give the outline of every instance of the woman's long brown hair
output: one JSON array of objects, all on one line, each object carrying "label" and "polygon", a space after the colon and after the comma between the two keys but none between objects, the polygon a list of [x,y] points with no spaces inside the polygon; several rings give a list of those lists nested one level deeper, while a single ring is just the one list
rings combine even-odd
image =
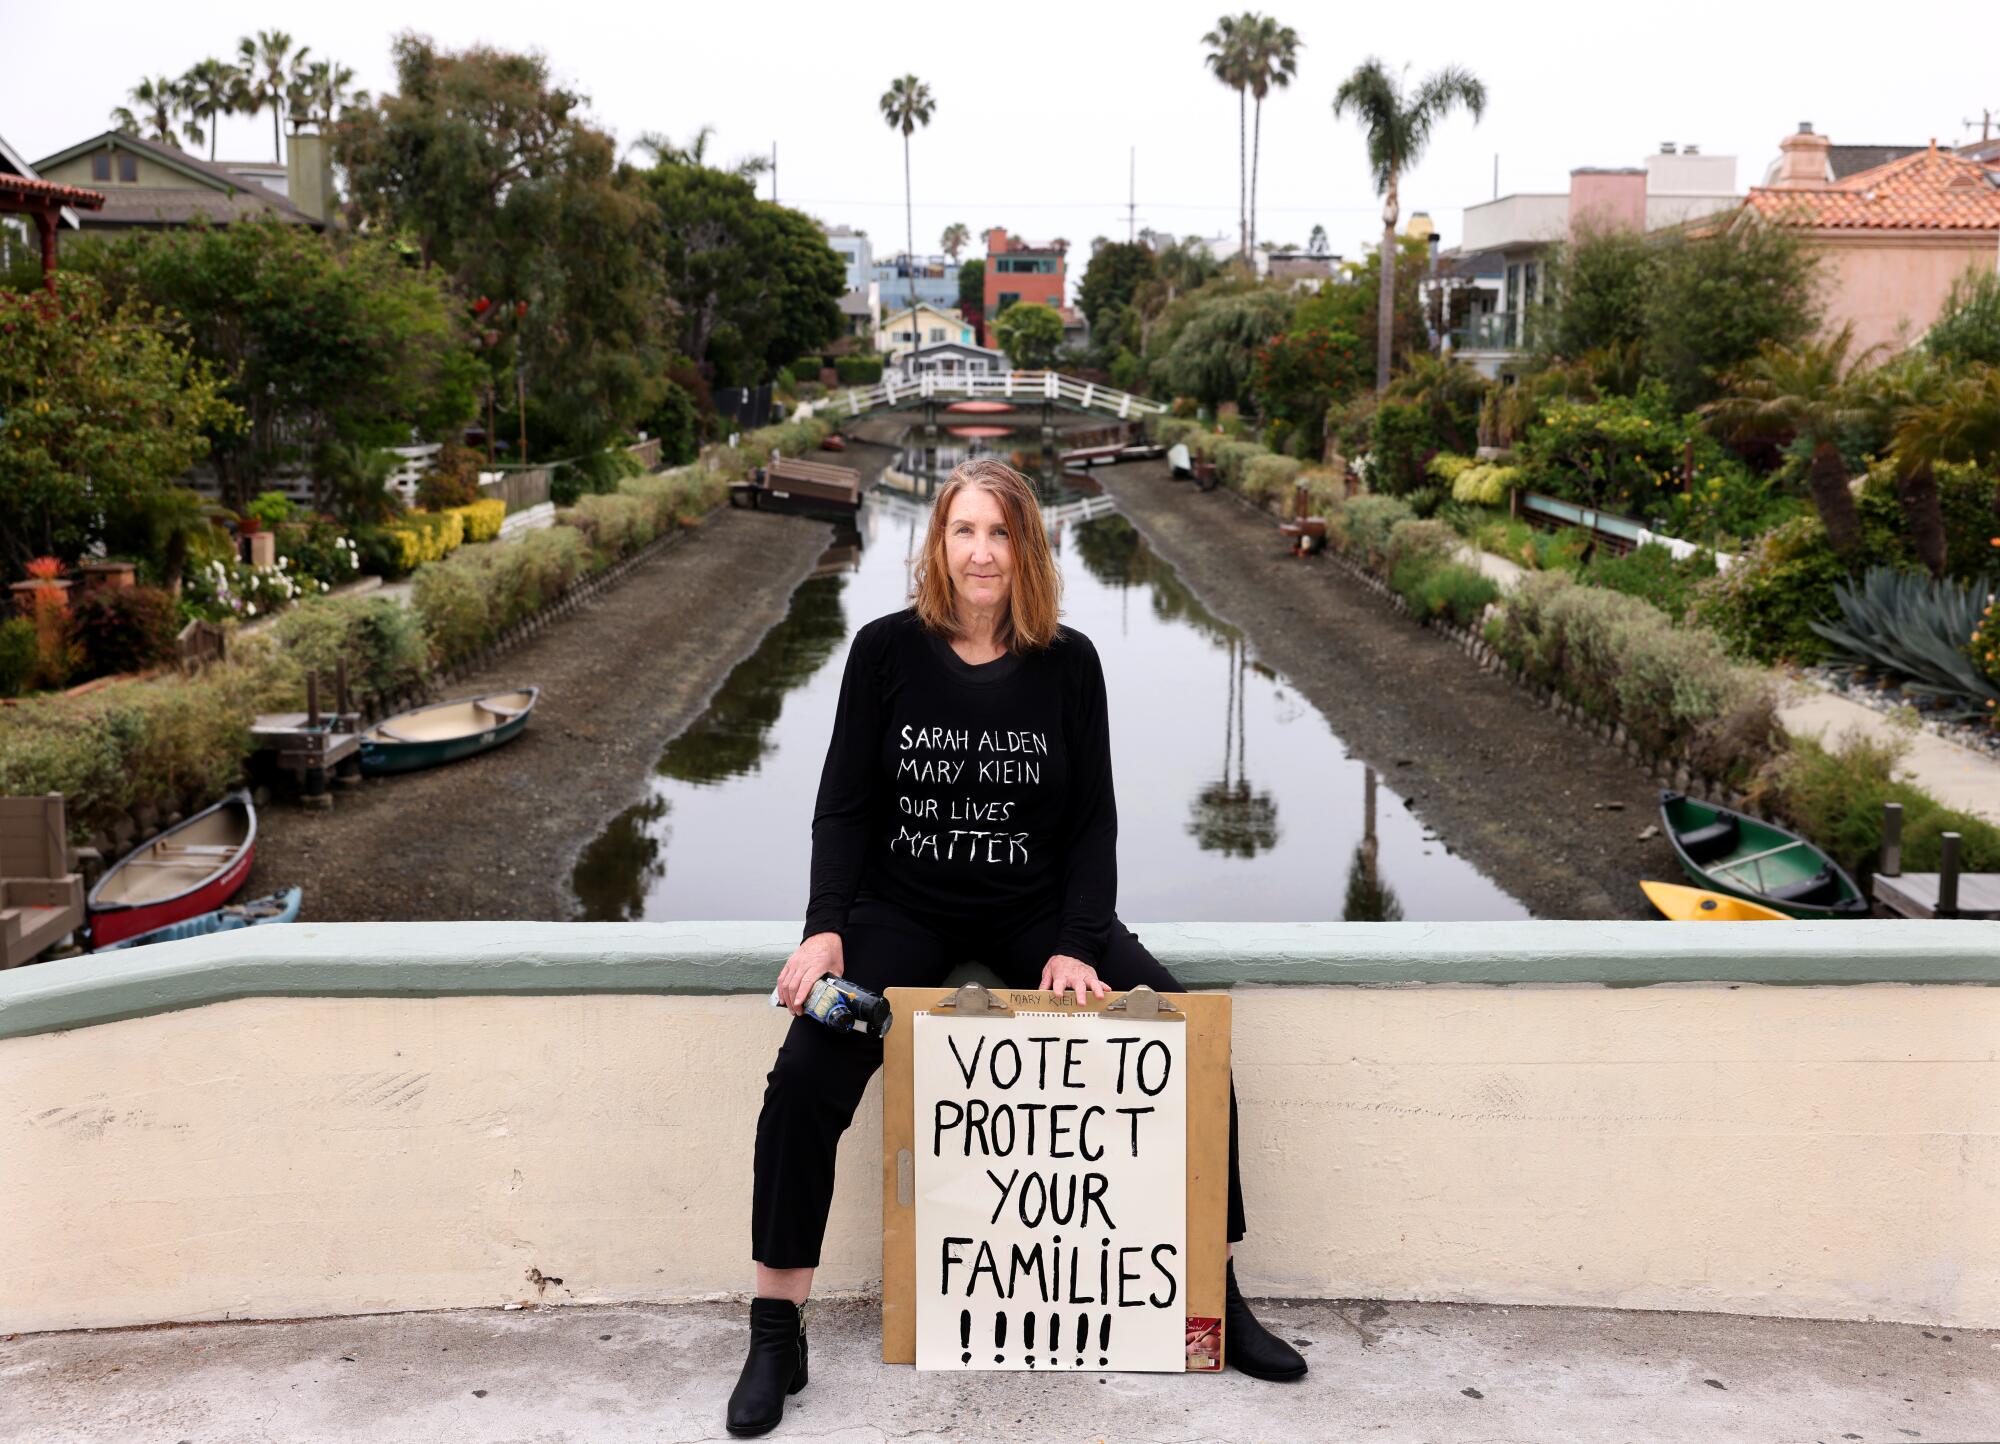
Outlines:
[{"label": "woman's long brown hair", "polygon": [[1049,545],[1037,498],[1024,476],[1003,461],[981,456],[955,466],[935,499],[925,539],[913,575],[914,603],[920,619],[929,630],[951,639],[962,635],[946,553],[946,528],[955,498],[973,487],[993,494],[1005,515],[1014,558],[1008,612],[1000,621],[995,640],[1011,652],[1022,653],[1043,649],[1054,640],[1059,622],[1061,581]]}]

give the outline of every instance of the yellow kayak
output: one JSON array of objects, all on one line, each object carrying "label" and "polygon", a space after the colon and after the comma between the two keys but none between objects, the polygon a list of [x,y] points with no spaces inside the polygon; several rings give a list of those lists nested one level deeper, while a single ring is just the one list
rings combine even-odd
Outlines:
[{"label": "yellow kayak", "polygon": [[1757,903],[1691,887],[1663,882],[1642,881],[1641,886],[1649,899],[1666,919],[1674,921],[1789,921],[1788,915]]}]

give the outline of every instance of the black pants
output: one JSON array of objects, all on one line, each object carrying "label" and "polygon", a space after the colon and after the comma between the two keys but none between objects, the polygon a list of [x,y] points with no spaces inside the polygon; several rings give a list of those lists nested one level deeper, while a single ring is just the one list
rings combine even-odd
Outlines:
[{"label": "black pants", "polygon": [[[795,1017],[768,1078],[755,1141],[752,1259],[772,1268],[817,1267],[833,1191],[837,1145],[884,1053],[881,1039],[828,1028],[812,1019]],[[961,961],[977,961],[993,969],[1009,988],[1036,988],[1059,931],[1060,915],[1055,904],[1007,925],[967,925],[934,918],[921,918],[864,892],[851,909],[843,941],[844,977],[873,992],[896,986],[938,986]],[[1096,971],[1109,987],[1120,992],[1144,983],[1160,993],[1186,991],[1123,924],[1115,919]],[[1244,1213],[1238,1167],[1237,1112],[1232,1080],[1230,1093],[1228,1163],[1228,1241],[1245,1236]]]}]

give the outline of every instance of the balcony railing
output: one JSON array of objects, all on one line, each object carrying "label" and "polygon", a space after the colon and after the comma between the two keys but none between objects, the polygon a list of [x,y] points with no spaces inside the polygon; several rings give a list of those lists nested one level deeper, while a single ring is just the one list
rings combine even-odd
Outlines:
[{"label": "balcony railing", "polygon": [[1517,311],[1497,311],[1476,316],[1451,333],[1454,350],[1484,350],[1515,351],[1523,348],[1522,313]]}]

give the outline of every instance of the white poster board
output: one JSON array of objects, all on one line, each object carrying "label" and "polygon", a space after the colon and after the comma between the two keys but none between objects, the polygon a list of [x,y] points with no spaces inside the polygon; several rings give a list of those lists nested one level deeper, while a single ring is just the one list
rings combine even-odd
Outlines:
[{"label": "white poster board", "polygon": [[1183,1371],[1186,1367],[1187,1030],[1184,1024],[1137,1022],[1112,1013],[1019,1013],[991,1020],[918,1012],[912,1022],[917,1366],[921,1369]]}]

